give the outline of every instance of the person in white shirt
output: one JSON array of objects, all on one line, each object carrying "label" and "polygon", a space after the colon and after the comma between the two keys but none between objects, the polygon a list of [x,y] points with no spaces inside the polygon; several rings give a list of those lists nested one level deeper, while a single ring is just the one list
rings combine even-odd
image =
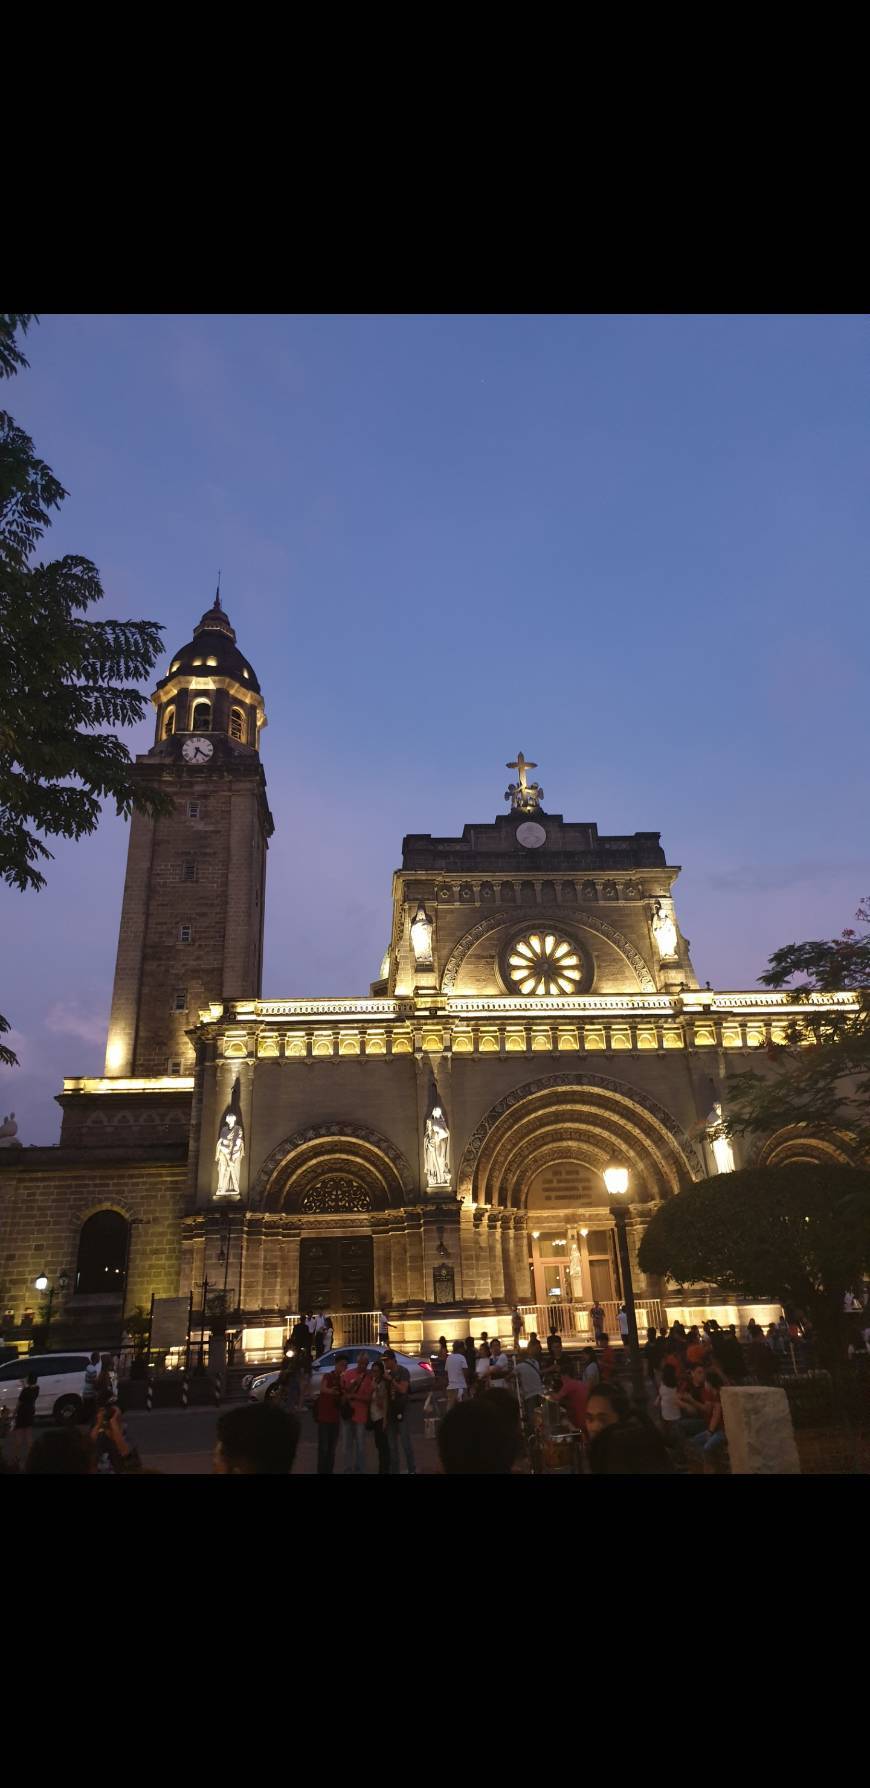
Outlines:
[{"label": "person in white shirt", "polygon": [[516,1377],[519,1381],[522,1394],[528,1411],[530,1405],[535,1403],[542,1398],[544,1390],[543,1383],[539,1369],[534,1360],[521,1357],[516,1357],[514,1363],[514,1369]]},{"label": "person in white shirt", "polygon": [[492,1388],[511,1389],[510,1379],[511,1361],[501,1348],[499,1341],[495,1339],[491,1342],[490,1355],[490,1370],[488,1378],[488,1386]]},{"label": "person in white shirt", "polygon": [[601,1379],[594,1348],[586,1347],[583,1353],[583,1360],[582,1381],[592,1387],[597,1385]]},{"label": "person in white shirt", "polygon": [[447,1410],[452,1409],[458,1401],[464,1399],[466,1393],[468,1378],[467,1360],[462,1342],[456,1339],[446,1362],[447,1380]]},{"label": "person in white shirt", "polygon": [[680,1404],[677,1387],[677,1377],[675,1368],[671,1365],[663,1365],[661,1383],[656,1401],[666,1435],[676,1436],[679,1432],[678,1424],[684,1412]]},{"label": "person in white shirt", "polygon": [[484,1385],[488,1379],[491,1368],[490,1346],[484,1340],[478,1352],[476,1364],[476,1378],[479,1387]]}]

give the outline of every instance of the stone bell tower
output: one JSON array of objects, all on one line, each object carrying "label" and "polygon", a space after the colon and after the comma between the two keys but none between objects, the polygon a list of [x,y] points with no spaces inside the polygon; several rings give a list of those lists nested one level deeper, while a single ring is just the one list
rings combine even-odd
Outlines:
[{"label": "stone bell tower", "polygon": [[259,733],[267,718],[255,671],[240,650],[218,591],[214,604],[195,627],[192,640],[177,651],[152,696],[157,713],[153,748],[136,759],[135,776],[172,797],[172,813],[155,820],[133,812],[105,1069],[110,1078],[192,1073],[194,1054],[186,1033],[211,1000],[258,997],[261,992],[267,840],[274,830],[259,753]]}]

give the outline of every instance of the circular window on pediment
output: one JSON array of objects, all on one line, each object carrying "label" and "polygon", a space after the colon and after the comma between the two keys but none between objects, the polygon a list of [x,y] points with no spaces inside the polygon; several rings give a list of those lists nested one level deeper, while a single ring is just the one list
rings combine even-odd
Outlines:
[{"label": "circular window on pediment", "polygon": [[566,997],[587,991],[591,983],[591,966],[585,951],[562,931],[545,927],[529,928],[516,935],[502,954],[500,966],[503,980],[509,991],[528,997]]}]

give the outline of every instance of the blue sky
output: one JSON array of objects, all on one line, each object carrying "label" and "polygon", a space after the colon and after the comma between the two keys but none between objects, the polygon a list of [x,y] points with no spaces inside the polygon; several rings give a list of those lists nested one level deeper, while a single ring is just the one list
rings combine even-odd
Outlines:
[{"label": "blue sky", "polygon": [[[272,995],[366,992],[388,938],[391,873],[406,830],[452,833],[504,810],[505,764],[521,748],[538,763],[548,810],[616,832],[660,828],[669,861],[684,866],[675,897],[699,977],[721,988],[750,987],[779,943],[841,930],[870,884],[865,806],[869,680],[867,322],[856,316],[47,316],[26,340],[31,366],[0,394],[71,494],[44,543],[44,557],[78,551],[100,566],[108,613],[163,622],[166,663],[211,599],[220,566],[225,605],[264,688],[270,722],[261,742],[276,830],[269,856],[264,990]],[[55,1140],[62,1074],[101,1072],[125,863],[127,825],[108,814],[95,840],[57,847],[40,896],[0,890],[3,944],[0,1007],[13,1022],[22,1069],[0,1072],[0,1110],[15,1107],[24,1143]],[[151,744],[151,721],[130,736],[134,750]]]}]

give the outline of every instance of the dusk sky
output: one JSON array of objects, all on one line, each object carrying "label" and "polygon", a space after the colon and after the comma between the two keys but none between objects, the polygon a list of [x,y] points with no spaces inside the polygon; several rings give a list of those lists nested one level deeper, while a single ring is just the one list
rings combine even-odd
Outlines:
[{"label": "dusk sky", "polygon": [[[275,996],[367,993],[388,941],[392,876],[406,831],[452,834],[505,810],[506,764],[521,749],[537,763],[547,810],[615,833],[658,828],[670,863],[684,866],[674,894],[698,977],[721,989],[750,988],[779,944],[840,931],[870,888],[866,787],[870,621],[868,614],[867,322],[858,316],[45,316],[24,343],[31,364],[0,395],[70,493],[39,555],[85,554],[101,571],[109,616],[156,619],[165,629],[159,676],[212,600],[219,566],[225,607],[264,690],[269,723],[260,740],[276,830],[269,850],[264,993]],[[129,828],[108,811],[96,837],[73,845],[57,841],[42,894],[1,890],[0,1008],[12,1022],[21,1068],[0,1070],[0,1114],[14,1108],[23,1144],[57,1141],[62,1075],[102,1073]],[[154,738],[151,714],[128,742],[143,752]]]}]

